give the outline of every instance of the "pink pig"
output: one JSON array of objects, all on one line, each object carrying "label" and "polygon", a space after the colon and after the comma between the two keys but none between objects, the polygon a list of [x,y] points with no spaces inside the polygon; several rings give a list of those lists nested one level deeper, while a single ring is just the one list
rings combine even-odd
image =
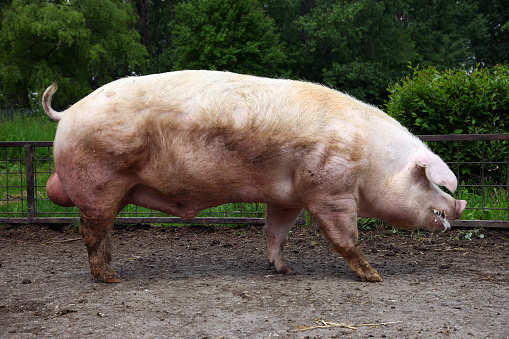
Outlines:
[{"label": "pink pig", "polygon": [[358,240],[357,217],[376,217],[398,228],[420,228],[432,230],[446,230],[450,227],[447,219],[458,219],[466,206],[466,201],[454,199],[437,186],[444,186],[453,193],[458,181],[445,163],[396,121],[378,109],[329,88],[305,82],[271,79],[214,71],[180,71],[117,80],[101,87],[63,112],[55,112],[50,105],[57,84],[51,85],[44,94],[43,105],[49,117],[59,122],[54,144],[55,171],[47,182],[46,189],[50,200],[61,206],[77,206],[81,214],[80,229],[88,254],[91,273],[95,279],[101,278],[106,282],[120,282],[120,277],[109,265],[111,254],[110,234],[117,214],[128,203],[161,211],[186,219],[192,218],[202,209],[231,202],[265,202],[267,206],[265,233],[268,241],[268,263],[281,273],[290,272],[283,261],[283,249],[288,233],[302,209],[307,209],[337,252],[347,259],[350,269],[363,281],[382,282],[381,277],[365,258]]}]

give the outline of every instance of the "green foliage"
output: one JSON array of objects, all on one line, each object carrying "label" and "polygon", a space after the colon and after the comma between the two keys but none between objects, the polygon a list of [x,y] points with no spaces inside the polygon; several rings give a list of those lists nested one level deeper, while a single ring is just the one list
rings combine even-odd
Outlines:
[{"label": "green foliage", "polygon": [[475,238],[484,239],[485,237],[483,233],[482,234],[482,229],[474,228],[475,229],[470,229],[460,230],[456,232],[453,233],[453,239],[456,240],[471,240]]},{"label": "green foliage", "polygon": [[175,19],[170,24],[171,32],[173,69],[206,69],[225,70],[243,73],[272,76],[276,76],[280,71],[278,67],[284,57],[273,20],[266,16],[257,0],[192,0],[188,2],[183,2],[175,6]]},{"label": "green foliage", "polygon": [[278,1],[265,1],[268,13],[276,18],[277,25],[283,28],[283,34],[288,46],[287,51],[291,57],[286,61],[294,76],[327,85],[349,93],[362,100],[377,104],[381,104],[386,96],[385,89],[388,84],[405,74],[407,64],[415,58],[412,41],[404,25],[395,15],[403,6],[399,0],[383,1],[370,0],[348,1],[296,1],[292,0]]},{"label": "green foliage", "polygon": [[[33,107],[40,98],[36,93],[42,91],[45,85],[59,77],[58,75],[68,71],[69,63],[73,58],[79,58],[82,63],[81,55],[72,53],[73,47],[89,37],[89,33],[85,28],[85,21],[82,15],[73,10],[70,6],[54,4],[50,5],[45,1],[28,1],[14,0],[9,8],[5,9],[0,39],[0,89],[3,101],[23,107],[29,106]],[[76,91],[81,92],[84,84],[77,83]],[[55,67],[48,66],[55,63]]]},{"label": "green foliage", "polygon": [[384,227],[385,223],[377,219],[373,218],[358,218],[357,220],[357,224],[360,230],[366,230],[379,229],[380,227]]},{"label": "green foliage", "polygon": [[413,0],[406,1],[398,0],[381,1],[361,0],[354,1],[298,0],[264,0],[264,7],[269,15],[274,18],[287,45],[287,63],[292,75],[312,81],[323,83],[354,95],[360,99],[375,104],[382,104],[386,99],[385,87],[408,72],[405,68],[408,63],[427,65],[434,65],[440,70],[451,68],[472,70],[478,62],[485,67],[509,62],[509,31],[503,28],[509,19],[509,5],[501,1],[479,0],[456,1],[444,0],[429,1]]},{"label": "green foliage", "polygon": [[161,72],[186,68],[220,69],[267,76],[282,76],[326,84],[374,104],[382,104],[387,98],[386,86],[408,73],[407,63],[435,66],[439,70],[450,68],[470,71],[478,65],[489,67],[509,62],[509,5],[508,1],[474,0],[457,1],[445,0],[424,1],[416,0],[340,0],[145,0],[141,1],[107,0],[0,0],[0,106],[5,107],[38,107],[43,89],[54,79],[60,84],[59,95],[55,97],[55,107],[62,109],[104,83],[126,75]]},{"label": "green foliage", "polygon": [[49,119],[45,113],[39,111],[39,113],[28,116],[21,114],[17,114],[10,119],[0,118],[0,129],[1,141],[50,141],[54,139],[56,130],[57,123]]},{"label": "green foliage", "polygon": [[[0,113],[0,133],[1,137],[0,141],[50,141],[54,139],[56,131],[57,123],[49,119],[45,113],[41,112],[36,113],[28,116],[19,112],[11,118],[4,118]],[[8,159],[24,159],[24,153],[21,155],[21,148],[10,147],[0,148],[0,172],[13,164],[4,160]],[[50,152],[47,148],[37,147],[35,150],[35,159],[48,159]],[[18,167],[20,163],[13,163]],[[15,172],[18,170],[12,170]]]},{"label": "green foliage", "polygon": [[126,75],[133,72],[136,66],[145,64],[146,51],[139,41],[139,34],[129,27],[135,20],[131,5],[119,0],[76,0],[52,2],[41,0],[13,0],[11,4],[3,9],[2,25],[0,35],[0,105],[14,107],[37,107],[45,88],[54,80],[58,81],[60,89],[55,105],[61,107],[84,96],[95,86],[104,84],[121,75]]},{"label": "green foliage", "polygon": [[[468,202],[467,208],[461,216],[461,220],[508,220],[508,194],[507,189],[498,187],[491,187],[487,186],[483,191],[480,187],[461,187],[457,193],[458,199],[465,200]],[[463,182],[460,184],[464,185],[466,183]]]},{"label": "green foliage", "polygon": [[412,73],[389,87],[389,100],[385,105],[387,113],[395,118],[408,128],[415,134],[452,134],[463,133],[476,134],[509,132],[509,122],[506,117],[509,110],[509,67],[499,66],[491,70],[484,68],[475,69],[471,72],[447,70],[440,73],[435,67],[418,68],[420,67],[411,68]]},{"label": "green foliage", "polygon": [[485,25],[482,29],[485,34],[476,40],[472,40],[472,50],[475,56],[474,60],[487,67],[492,67],[498,64],[509,63],[509,2],[500,0],[478,0],[478,14],[483,16]]},{"label": "green foliage", "polygon": [[343,1],[320,7],[312,11],[311,15],[301,18],[299,25],[306,31],[309,38],[308,45],[313,51],[325,54],[319,60],[325,63],[318,63],[322,70],[324,83],[331,87],[336,87],[353,95],[362,100],[366,100],[373,103],[382,103],[383,89],[387,84],[402,76],[406,70],[406,64],[414,58],[413,45],[403,27],[392,16],[386,15],[393,11],[388,2],[381,2],[372,0],[356,1],[355,2]]},{"label": "green foliage", "polygon": [[456,1],[444,0],[427,1],[417,0],[408,0],[408,4],[411,9],[404,19],[408,21],[408,30],[416,44],[415,47],[418,54],[417,62],[423,65],[432,65],[441,70],[448,68],[462,68],[467,69],[474,68],[481,59],[472,57],[475,53],[475,47],[483,42],[488,36],[486,17],[481,11],[479,1],[475,0]]},{"label": "green foliage", "polygon": [[145,69],[145,73],[149,74],[166,72],[172,70],[171,57],[171,49],[168,49],[171,34],[169,24],[174,18],[174,4],[182,0],[131,0],[135,12],[139,18],[137,25],[137,29],[141,37],[141,42],[146,48],[148,52],[150,62]]},{"label": "green foliage", "polygon": [[131,75],[137,71],[139,66],[145,65],[147,53],[146,49],[139,42],[141,36],[132,28],[137,19],[130,4],[120,0],[97,1],[93,0],[75,0],[75,7],[84,17],[86,21],[86,27],[90,33],[90,39],[86,47],[89,72],[89,78],[96,88],[121,76]]}]

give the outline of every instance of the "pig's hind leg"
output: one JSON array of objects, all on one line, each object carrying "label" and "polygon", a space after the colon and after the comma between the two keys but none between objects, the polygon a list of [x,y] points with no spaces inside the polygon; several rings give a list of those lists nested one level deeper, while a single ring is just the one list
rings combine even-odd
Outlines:
[{"label": "pig's hind leg", "polygon": [[80,220],[80,224],[79,229],[84,241],[88,254],[88,258],[91,274],[97,280],[101,278],[108,283],[116,283],[121,281],[120,277],[109,264],[111,260],[111,232],[113,228],[115,217],[104,220],[87,219],[82,216]]},{"label": "pig's hind leg", "polygon": [[322,232],[331,243],[334,249],[342,255],[346,259],[351,270],[359,277],[361,281],[378,282],[384,280],[377,272],[367,261],[362,251],[361,246],[358,240],[356,204],[348,199],[341,201],[341,205],[334,203],[328,206],[325,204],[318,206],[309,207],[309,211],[317,222]]},{"label": "pig's hind leg", "polygon": [[275,205],[267,204],[265,232],[267,239],[267,258],[269,267],[273,266],[277,272],[285,274],[290,273],[290,270],[285,265],[283,257],[283,250],[287,240],[287,234],[295,223],[296,220],[302,209],[300,208],[288,208]]},{"label": "pig's hind leg", "polygon": [[99,183],[92,186],[92,190],[93,194],[83,194],[78,201],[82,202],[78,206],[81,215],[79,229],[88,253],[88,258],[91,274],[97,280],[101,277],[105,283],[116,283],[121,281],[120,277],[109,264],[111,260],[111,235],[114,225],[115,217],[126,205],[123,198],[127,189],[124,181],[120,178],[115,181],[111,181],[106,184]]}]

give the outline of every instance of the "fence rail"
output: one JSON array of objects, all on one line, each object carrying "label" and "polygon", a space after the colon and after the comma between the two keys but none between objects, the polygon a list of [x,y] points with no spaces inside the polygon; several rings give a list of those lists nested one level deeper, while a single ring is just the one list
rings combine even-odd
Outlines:
[{"label": "fence rail", "polygon": [[[446,155],[441,155],[458,177],[459,185],[455,197],[465,199],[461,194],[469,190],[477,192],[481,200],[474,204],[468,199],[466,214],[480,216],[473,219],[451,221],[451,227],[509,227],[509,205],[508,201],[509,183],[509,152],[508,148],[509,134],[486,134],[484,135],[424,135],[418,137],[432,148],[447,149]],[[80,219],[77,207],[67,208],[58,206],[50,202],[45,191],[45,184],[53,169],[52,146],[54,142],[42,141],[23,141],[19,142],[0,142],[0,223],[72,223]],[[209,209],[202,212],[195,218],[187,221],[167,214],[129,205],[120,213],[116,220],[120,223],[182,223],[205,224],[216,223],[227,224],[264,224],[265,211],[263,204],[227,204],[217,208]],[[466,149],[478,150],[477,154],[470,154],[467,158],[459,155]],[[306,218],[302,212],[297,223],[306,224]],[[474,178],[466,178],[465,167],[470,176],[472,172],[476,173]],[[498,150],[498,154],[493,154],[493,149]]]}]

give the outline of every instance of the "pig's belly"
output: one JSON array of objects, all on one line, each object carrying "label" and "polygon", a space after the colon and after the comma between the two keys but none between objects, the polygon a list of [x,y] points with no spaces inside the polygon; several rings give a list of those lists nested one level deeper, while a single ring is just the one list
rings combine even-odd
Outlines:
[{"label": "pig's belly", "polygon": [[174,215],[183,219],[190,219],[194,217],[199,210],[197,206],[194,208],[187,203],[179,202],[177,201],[178,197],[165,196],[155,190],[151,191],[144,189],[137,189],[128,193],[124,202],[170,214]]},{"label": "pig's belly", "polygon": [[191,192],[183,190],[178,194],[165,194],[153,188],[146,186],[137,186],[125,196],[124,202],[170,214],[181,218],[187,220],[195,217],[198,212],[204,209],[217,206],[231,202],[269,202],[287,205],[295,205],[295,203],[290,199],[263,194],[252,188],[247,188],[243,190],[233,190],[229,188],[214,192],[210,192],[197,190]]}]

